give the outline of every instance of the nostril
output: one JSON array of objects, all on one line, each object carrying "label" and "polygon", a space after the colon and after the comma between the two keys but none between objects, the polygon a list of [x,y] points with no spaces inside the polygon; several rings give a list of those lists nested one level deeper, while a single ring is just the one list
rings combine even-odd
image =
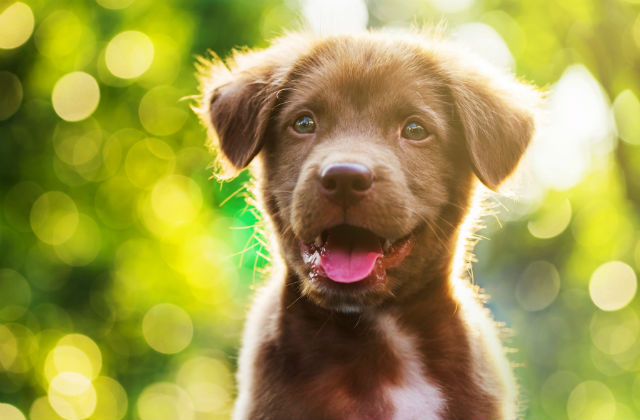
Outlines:
[{"label": "nostril", "polygon": [[368,172],[359,174],[353,178],[352,185],[353,189],[360,191],[364,191],[368,190],[371,186],[373,181],[373,176],[371,172],[367,171]]},{"label": "nostril", "polygon": [[324,177],[325,176],[321,177],[321,182],[323,187],[328,190],[335,190],[337,187],[337,183],[333,176],[328,176]]}]

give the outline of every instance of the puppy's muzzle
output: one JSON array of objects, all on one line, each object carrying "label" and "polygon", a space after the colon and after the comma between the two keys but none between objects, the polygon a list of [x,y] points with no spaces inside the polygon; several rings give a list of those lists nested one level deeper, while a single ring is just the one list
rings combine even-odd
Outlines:
[{"label": "puppy's muzzle", "polygon": [[373,172],[366,166],[360,163],[346,162],[328,164],[322,171],[319,178],[319,189],[328,199],[336,204],[346,207],[356,203],[366,196],[371,191],[374,180]]}]

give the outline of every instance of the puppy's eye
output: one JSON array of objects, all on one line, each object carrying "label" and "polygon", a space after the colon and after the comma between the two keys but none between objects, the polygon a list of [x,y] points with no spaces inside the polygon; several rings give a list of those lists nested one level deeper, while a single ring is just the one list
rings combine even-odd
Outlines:
[{"label": "puppy's eye", "polygon": [[417,141],[422,140],[428,137],[429,133],[422,125],[415,121],[411,121],[404,126],[401,133],[402,137],[403,137],[409,140]]},{"label": "puppy's eye", "polygon": [[292,127],[295,132],[302,134],[310,134],[315,132],[316,128],[316,124],[312,117],[308,115],[304,115],[297,118],[294,123]]}]

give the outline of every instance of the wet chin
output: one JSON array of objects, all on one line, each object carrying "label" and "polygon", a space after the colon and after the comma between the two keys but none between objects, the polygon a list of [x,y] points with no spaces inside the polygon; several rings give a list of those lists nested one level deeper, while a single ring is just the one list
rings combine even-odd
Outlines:
[{"label": "wet chin", "polygon": [[387,286],[382,284],[360,290],[355,290],[352,288],[328,286],[324,284],[319,284],[318,281],[307,276],[302,283],[302,293],[308,297],[313,302],[323,308],[339,312],[350,313],[360,312],[364,309],[378,306],[393,297]]}]

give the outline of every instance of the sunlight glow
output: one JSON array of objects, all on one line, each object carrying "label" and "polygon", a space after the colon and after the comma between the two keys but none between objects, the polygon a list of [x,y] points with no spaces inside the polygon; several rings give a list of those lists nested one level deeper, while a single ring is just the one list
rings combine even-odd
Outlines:
[{"label": "sunlight glow", "polygon": [[574,65],[567,68],[558,82],[552,87],[542,127],[531,147],[532,163],[536,177],[547,187],[559,190],[565,190],[579,183],[588,169],[592,158],[592,154],[609,152],[613,148],[614,129],[607,98],[599,84],[583,65]]},{"label": "sunlight glow", "polygon": [[507,45],[498,32],[490,26],[483,23],[475,23],[462,24],[455,28],[451,34],[454,40],[467,47],[468,50],[480,56],[490,63],[500,68],[512,70],[515,68],[515,61]]},{"label": "sunlight glow", "polygon": [[455,13],[463,11],[468,9],[474,4],[474,0],[429,0],[432,5],[442,12],[447,13]]},{"label": "sunlight glow", "polygon": [[339,33],[351,33],[360,31],[366,29],[368,21],[368,13],[366,3],[362,0],[305,0],[302,8],[304,16],[309,24],[316,34],[323,35],[327,35]]}]

